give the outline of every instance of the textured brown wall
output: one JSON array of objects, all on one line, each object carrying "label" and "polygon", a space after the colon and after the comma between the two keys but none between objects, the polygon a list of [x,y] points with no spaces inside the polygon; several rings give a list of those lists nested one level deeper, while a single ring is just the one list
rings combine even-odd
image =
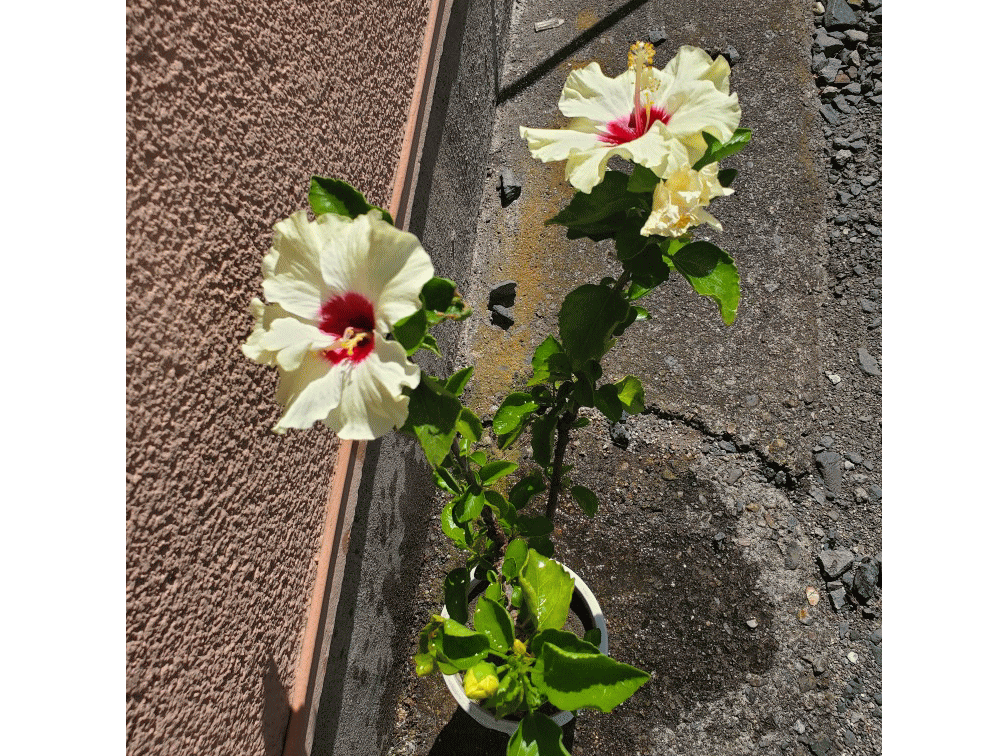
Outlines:
[{"label": "textured brown wall", "polygon": [[238,349],[251,328],[247,301],[260,293],[259,264],[270,242],[272,223],[306,204],[305,194],[311,173],[340,175],[355,183],[373,202],[388,203],[427,18],[428,0],[300,3],[285,0],[158,2],[139,0],[127,8],[127,753],[280,754],[287,717],[287,698],[297,663],[336,444],[333,434],[319,430],[278,437],[268,432],[279,412],[273,401],[276,372],[246,360]]}]

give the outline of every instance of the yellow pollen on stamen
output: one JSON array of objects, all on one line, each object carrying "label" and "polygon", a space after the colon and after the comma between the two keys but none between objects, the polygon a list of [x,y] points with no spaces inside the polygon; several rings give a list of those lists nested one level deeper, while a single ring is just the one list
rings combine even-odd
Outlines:
[{"label": "yellow pollen on stamen", "polygon": [[653,78],[650,68],[653,63],[655,52],[654,46],[649,43],[639,41],[632,45],[628,54],[628,68],[634,69],[635,73],[634,98],[634,114],[637,127],[641,129],[641,124],[649,122],[652,102],[650,96],[646,95],[645,104],[642,108],[641,99],[642,91],[650,89],[653,83]]},{"label": "yellow pollen on stamen", "polygon": [[368,338],[369,333],[366,331],[356,329],[349,325],[345,330],[342,338],[337,343],[338,346],[346,351],[349,356],[352,356],[355,348]]},{"label": "yellow pollen on stamen", "polygon": [[328,352],[344,350],[348,356],[353,356],[354,350],[356,348],[370,336],[370,332],[349,326],[345,330],[342,337],[337,339],[330,345],[319,350],[319,354],[323,354]]}]

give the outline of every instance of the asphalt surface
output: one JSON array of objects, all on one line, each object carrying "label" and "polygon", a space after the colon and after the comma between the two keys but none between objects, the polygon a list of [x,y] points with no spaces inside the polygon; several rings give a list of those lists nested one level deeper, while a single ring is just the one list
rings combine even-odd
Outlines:
[{"label": "asphalt surface", "polygon": [[[724,232],[700,232],[734,255],[742,280],[742,299],[734,325],[721,325],[715,305],[674,280],[643,301],[654,318],[631,329],[602,364],[609,378],[637,374],[645,387],[646,412],[613,429],[599,414],[571,448],[574,479],[598,492],[602,507],[591,522],[570,504],[558,513],[557,554],[591,585],[608,616],[612,656],[652,671],[652,681],[610,715],[583,714],[564,730],[571,753],[881,753],[881,598],[833,602],[841,576],[827,577],[821,557],[849,553],[855,566],[881,556],[881,376],[866,374],[858,350],[881,359],[881,328],[856,315],[858,280],[869,290],[882,264],[839,230],[837,216],[860,212],[861,220],[881,227],[880,206],[869,204],[871,189],[841,213],[840,191],[849,174],[880,169],[880,107],[864,103],[864,125],[856,111],[827,135],[819,108],[826,85],[811,72],[814,9],[804,3],[595,3],[535,1],[504,6],[474,2],[459,33],[462,43],[431,176],[430,201],[416,229],[440,269],[452,269],[477,314],[458,334],[452,361],[477,366],[466,401],[483,416],[524,379],[532,349],[556,327],[556,312],[572,281],[592,281],[617,270],[605,246],[563,238],[563,228],[542,226],[572,196],[560,163],[542,164],[530,158],[517,126],[559,127],[557,99],[570,68],[596,60],[610,76],[623,70],[628,44],[662,30],[655,63],[662,67],[683,43],[733,55],[731,86],[739,94],[743,126],[753,130],[752,144],[723,165],[739,169],[733,196],[715,201]],[[439,510],[414,453],[400,441],[388,439],[369,458],[376,481],[355,533],[359,576],[343,592],[359,599],[339,620],[314,753],[503,753],[504,736],[483,731],[458,710],[437,677],[416,681],[409,658],[416,631],[440,605],[442,576],[459,560],[440,533]],[[504,279],[518,283],[512,327],[494,325],[485,306],[490,289]],[[869,147],[842,170],[831,162],[834,135],[866,130]],[[507,167],[523,184],[520,197],[504,208],[497,192],[498,174]],[[533,22],[563,17],[564,25],[536,34]],[[837,469],[820,461],[830,450],[837,455]]]}]

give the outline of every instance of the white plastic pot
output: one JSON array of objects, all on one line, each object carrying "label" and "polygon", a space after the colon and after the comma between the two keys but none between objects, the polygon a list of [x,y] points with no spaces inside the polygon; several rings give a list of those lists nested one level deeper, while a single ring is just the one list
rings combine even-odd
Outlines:
[{"label": "white plastic pot", "polygon": [[[600,606],[594,595],[581,578],[566,565],[562,565],[564,569],[575,581],[571,606],[571,610],[578,618],[586,630],[596,627],[600,628],[601,638],[599,649],[603,655],[608,653],[608,637],[606,623]],[[505,719],[498,720],[476,702],[469,699],[464,692],[462,673],[447,675],[442,673],[446,685],[462,710],[486,728],[510,734],[517,730],[519,722]],[[475,569],[470,577],[470,587],[468,597],[470,601],[483,592],[488,584],[484,581],[474,581]],[[571,721],[573,714],[568,711],[562,711],[550,717],[561,727]],[[447,618],[449,614],[445,606],[440,614]]]}]

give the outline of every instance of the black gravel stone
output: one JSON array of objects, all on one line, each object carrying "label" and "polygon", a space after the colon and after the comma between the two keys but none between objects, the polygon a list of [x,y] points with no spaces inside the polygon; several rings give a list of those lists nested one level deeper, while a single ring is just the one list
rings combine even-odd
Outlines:
[{"label": "black gravel stone", "polygon": [[491,323],[507,331],[513,325],[515,321],[510,309],[498,304],[494,304],[491,309]]},{"label": "black gravel stone", "polygon": [[510,168],[504,168],[499,175],[498,183],[498,187],[501,197],[501,201],[502,207],[506,207],[520,195],[522,186]]},{"label": "black gravel stone", "polygon": [[867,602],[876,596],[876,587],[879,577],[879,570],[877,564],[872,561],[869,561],[858,566],[854,572],[853,581],[853,591],[856,596],[863,601]]},{"label": "black gravel stone", "polygon": [[511,307],[515,304],[517,281],[510,280],[495,284],[489,293],[488,300],[488,309],[492,310],[495,305],[499,305],[505,307]]},{"label": "black gravel stone", "polygon": [[842,491],[842,456],[836,452],[827,450],[816,455],[815,458],[828,498],[836,498]]},{"label": "black gravel stone", "polygon": [[813,740],[808,745],[808,747],[815,756],[828,756],[832,753],[833,745],[831,739],[827,736],[820,736]]},{"label": "black gravel stone", "polygon": [[881,371],[878,362],[873,356],[869,354],[866,348],[860,347],[857,351],[859,362],[862,369],[866,374],[873,376],[881,376]]},{"label": "black gravel stone", "polygon": [[854,733],[849,728],[843,727],[840,732],[848,749],[853,749],[857,743],[857,739]]},{"label": "black gravel stone", "polygon": [[818,75],[828,82],[832,82],[839,72],[842,64],[839,60],[830,58],[827,62],[818,72]]},{"label": "black gravel stone", "polygon": [[835,550],[823,550],[817,558],[823,573],[828,580],[834,580],[848,570],[854,561],[854,555],[849,551],[845,549],[839,549]]},{"label": "black gravel stone", "polygon": [[857,22],[857,16],[847,3],[843,0],[827,0],[823,22],[824,27],[829,30],[844,29],[854,26]]}]

